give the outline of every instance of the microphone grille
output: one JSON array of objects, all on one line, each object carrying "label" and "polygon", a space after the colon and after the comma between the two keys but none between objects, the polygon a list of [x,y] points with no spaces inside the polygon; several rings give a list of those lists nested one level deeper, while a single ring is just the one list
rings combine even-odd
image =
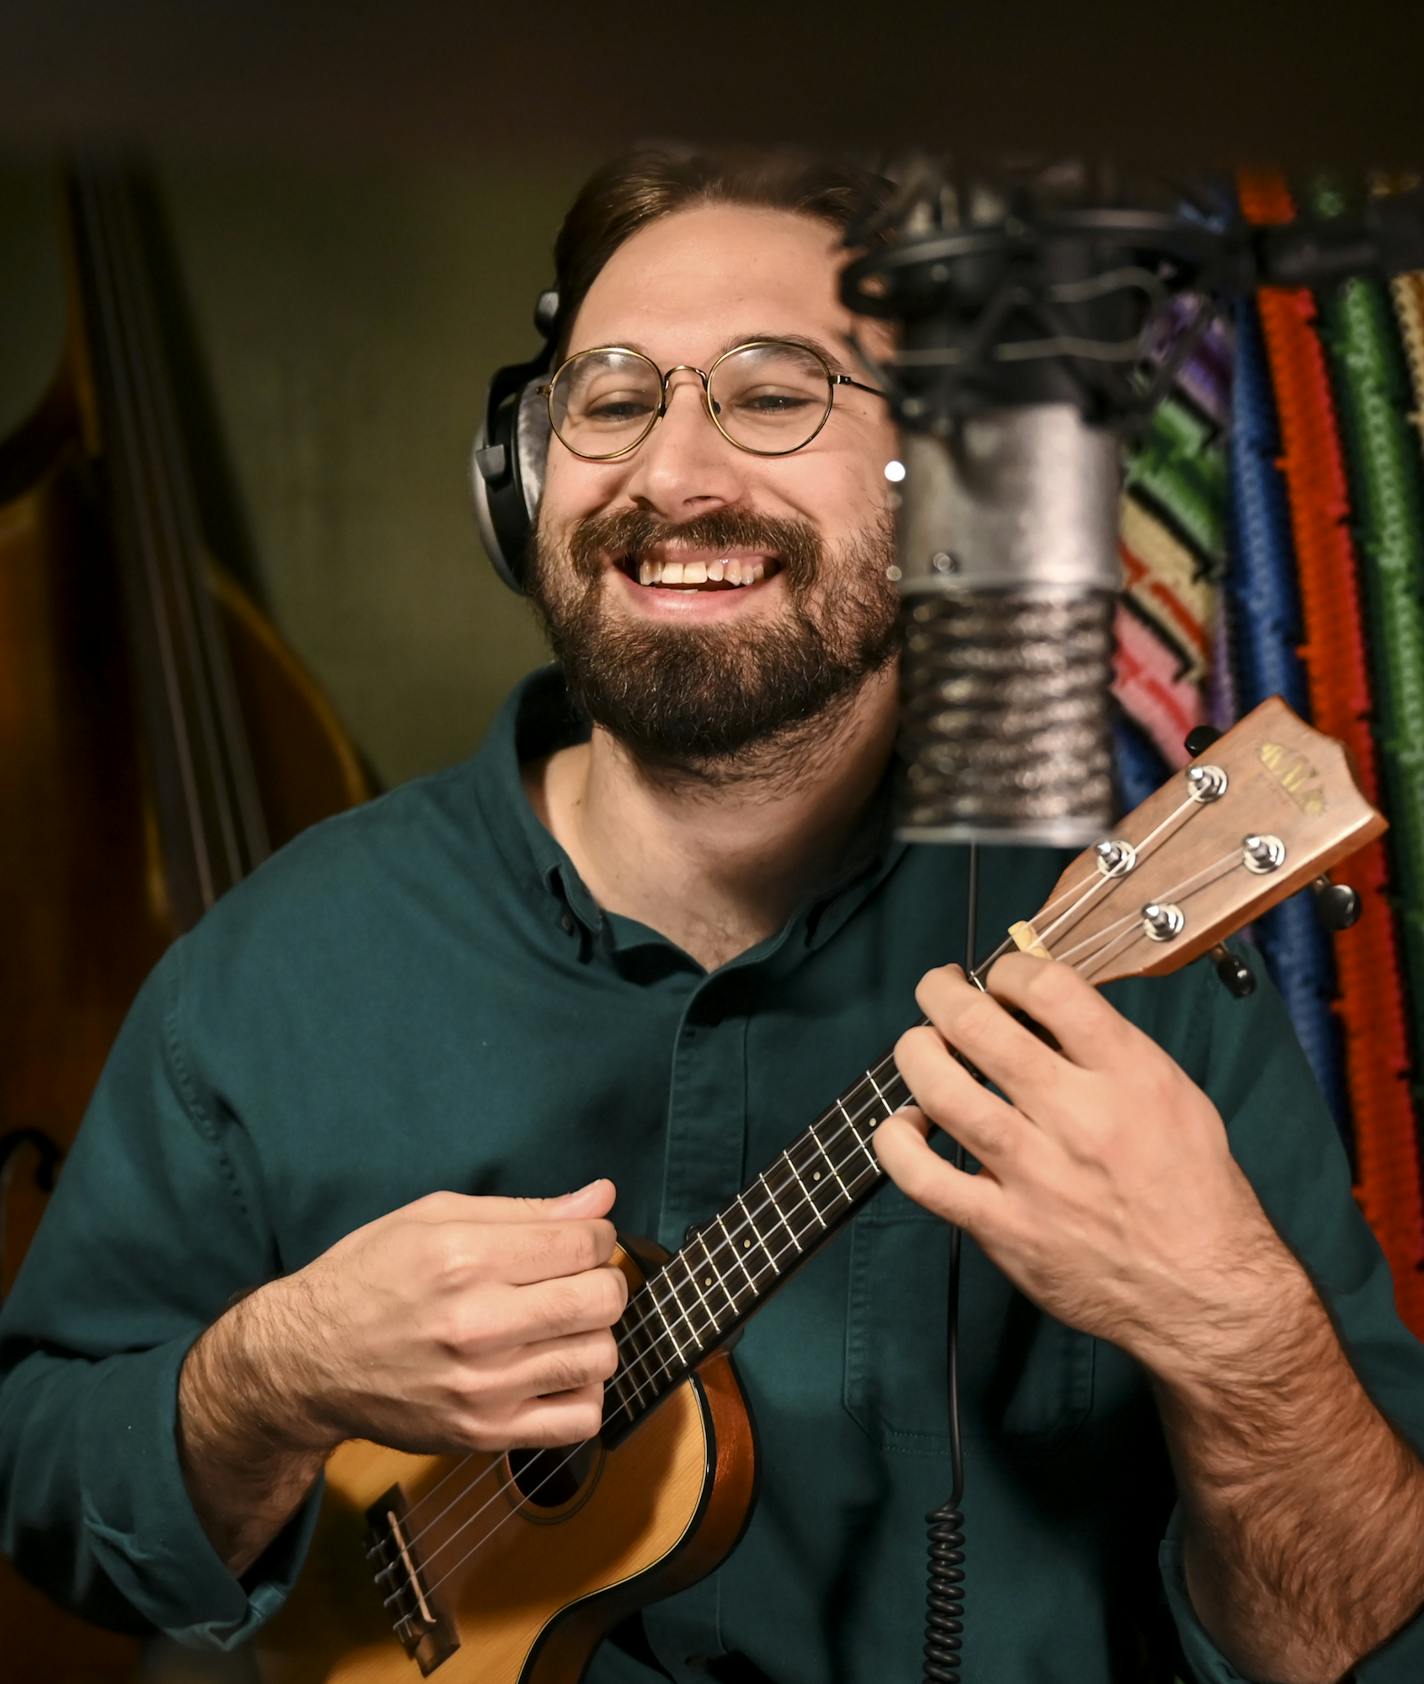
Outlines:
[{"label": "microphone grille", "polygon": [[1109,721],[1114,593],[1105,590],[1025,591],[964,588],[905,595],[899,752],[905,764],[899,791],[898,832],[911,840],[1017,842],[1081,847],[1099,838],[1109,828],[1113,803]]}]

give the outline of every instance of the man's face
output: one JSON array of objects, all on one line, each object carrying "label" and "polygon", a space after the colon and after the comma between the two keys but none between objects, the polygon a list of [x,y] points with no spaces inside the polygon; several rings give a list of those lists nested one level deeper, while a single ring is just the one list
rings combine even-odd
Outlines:
[{"label": "man's face", "polygon": [[[787,745],[846,704],[865,679],[893,658],[897,597],[885,571],[894,557],[884,466],[894,453],[895,437],[884,399],[852,387],[837,387],[832,413],[814,441],[787,457],[759,457],[732,446],[706,415],[699,377],[685,370],[672,376],[668,412],[628,459],[587,462],[552,440],[531,572],[531,591],[573,690],[593,718],[649,762],[711,774],[730,773],[753,745]],[[615,345],[642,351],[663,371],[682,363],[708,371],[721,351],[744,341],[793,335],[821,345],[833,368],[866,379],[844,344],[853,319],[835,297],[839,237],[827,224],[797,214],[742,206],[709,206],[663,218],[626,240],[598,275],[575,320],[569,350]],[[670,561],[717,566],[699,583],[638,582]]]}]

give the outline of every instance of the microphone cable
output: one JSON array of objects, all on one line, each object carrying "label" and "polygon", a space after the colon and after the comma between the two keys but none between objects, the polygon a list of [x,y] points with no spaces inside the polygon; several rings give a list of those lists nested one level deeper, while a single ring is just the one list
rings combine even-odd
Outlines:
[{"label": "microphone cable", "polygon": [[[958,1396],[958,1311],[962,1234],[959,1224],[951,1224],[946,1335],[948,1424],[953,1488],[945,1503],[928,1514],[928,1579],[923,1684],[961,1684],[960,1666],[965,1614],[965,1523],[962,1508],[964,1477]],[[966,923],[966,974],[975,981],[974,965],[977,946],[978,844],[969,842]],[[964,1172],[965,1150],[956,1139],[951,1160],[954,1169]]]}]

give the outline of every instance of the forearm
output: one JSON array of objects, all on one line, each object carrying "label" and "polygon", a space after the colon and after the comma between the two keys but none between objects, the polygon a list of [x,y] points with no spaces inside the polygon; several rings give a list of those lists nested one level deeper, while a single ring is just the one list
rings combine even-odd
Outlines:
[{"label": "forearm", "polygon": [[259,1557],[301,1505],[320,1473],[329,1447],[302,1417],[281,1355],[290,1324],[271,1287],[242,1299],[200,1337],[186,1358],[179,1383],[179,1450],[184,1480],[197,1517],[231,1573],[240,1577]]},{"label": "forearm", "polygon": [[1183,1505],[1187,1585],[1198,1616],[1217,1645],[1243,1675],[1282,1684],[1330,1684],[1416,1614],[1424,1594],[1424,1466],[1369,1400],[1342,1350],[1324,1308],[1298,1263],[1282,1249],[1276,1292],[1262,1308],[1254,1341],[1215,1353],[1192,1374],[1175,1362],[1153,1376],[1158,1403]]}]

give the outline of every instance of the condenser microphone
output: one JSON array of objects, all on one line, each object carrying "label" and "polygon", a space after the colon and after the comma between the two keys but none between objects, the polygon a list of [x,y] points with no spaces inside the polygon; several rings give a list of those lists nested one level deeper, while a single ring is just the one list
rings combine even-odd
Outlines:
[{"label": "condenser microphone", "polygon": [[1109,718],[1114,605],[1121,583],[1118,556],[1119,442],[1110,428],[1089,426],[1071,402],[994,408],[952,420],[943,435],[904,434],[896,538],[903,627],[898,828],[908,839],[1012,841],[1078,847],[1103,836],[1113,805]]},{"label": "condenser microphone", "polygon": [[[1263,284],[1320,285],[1363,271],[1391,273],[1424,264],[1424,187],[1373,199],[1348,216],[1253,229],[1228,207],[1169,183],[1122,180],[1112,166],[1076,160],[999,167],[990,175],[915,157],[898,170],[891,194],[847,232],[846,244],[863,252],[842,271],[841,297],[853,310],[892,324],[895,348],[878,357],[856,347],[889,397],[900,432],[900,457],[886,472],[897,482],[897,572],[903,620],[899,829],[908,839],[1087,845],[1107,833],[1112,816],[1110,700],[1113,613],[1120,586],[1118,515],[1122,446],[1166,392],[1174,374],[1226,301]],[[1154,364],[1144,355],[1150,330],[1180,294],[1192,299],[1171,352]]]},{"label": "condenser microphone", "polygon": [[892,464],[903,631],[898,829],[908,839],[1084,846],[1104,835],[1112,814],[1110,698],[1114,608],[1121,584],[1118,538],[1121,444],[1114,389],[1140,360],[1142,329],[1165,288],[1122,244],[1118,231],[1077,215],[1092,186],[1078,164],[1038,172],[1016,185],[950,184],[937,172],[912,186],[893,239],[848,267],[842,293],[855,309],[894,320],[896,347],[875,371],[890,391],[901,434],[899,460]]}]

